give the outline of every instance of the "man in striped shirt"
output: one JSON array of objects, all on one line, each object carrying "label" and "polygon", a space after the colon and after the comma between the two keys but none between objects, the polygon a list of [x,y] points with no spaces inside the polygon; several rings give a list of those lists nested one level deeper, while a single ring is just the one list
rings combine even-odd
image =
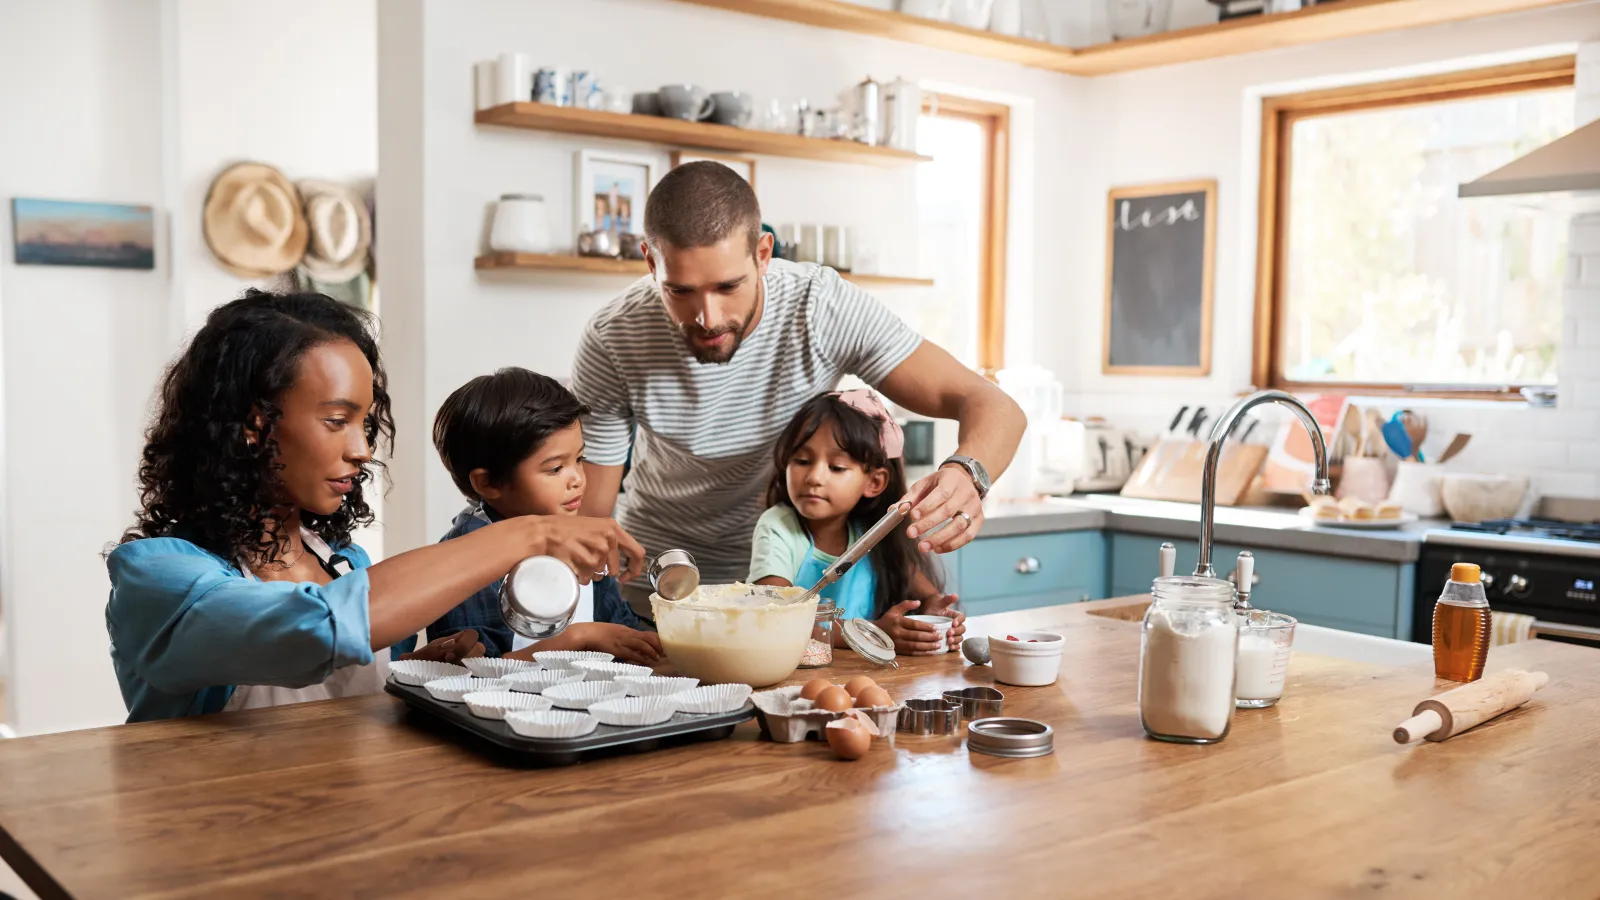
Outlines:
[{"label": "man in striped shirt", "polygon": [[[773,259],[773,237],[763,233],[755,192],[734,170],[715,162],[695,162],[671,170],[650,193],[645,211],[645,252],[651,272],[592,317],[578,346],[572,387],[591,413],[584,421],[588,486],[582,509],[586,515],[615,516],[651,554],[678,547],[696,556],[704,583],[727,583],[747,575],[753,526],[760,515],[776,439],[803,402],[850,374],[859,377],[911,412],[960,421],[958,452],[934,473],[911,486],[907,499],[914,504],[908,531],[925,552],[949,552],[970,541],[983,526],[982,495],[1010,462],[1027,423],[1019,407],[993,385],[917,334],[884,306],[825,267]],[[649,589],[637,582],[624,591],[637,610]],[[619,490],[631,447],[632,469],[619,505]]]}]

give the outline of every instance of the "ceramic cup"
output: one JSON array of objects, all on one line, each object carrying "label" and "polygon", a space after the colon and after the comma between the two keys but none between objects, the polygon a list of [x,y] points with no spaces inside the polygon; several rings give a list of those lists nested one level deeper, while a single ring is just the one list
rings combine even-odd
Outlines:
[{"label": "ceramic cup", "polygon": [[946,616],[928,615],[910,615],[905,618],[933,626],[938,635],[940,642],[940,648],[937,653],[949,653],[949,644],[948,635],[954,621],[952,618]]},{"label": "ceramic cup", "polygon": [[669,117],[693,121],[702,121],[713,115],[714,103],[708,92],[703,88],[693,85],[668,85],[661,87],[658,93],[662,115]]},{"label": "ceramic cup", "polygon": [[658,92],[639,92],[632,95],[631,113],[640,115],[662,116],[662,111]]},{"label": "ceramic cup", "polygon": [[743,128],[749,126],[754,115],[755,106],[749,94],[737,91],[721,92],[712,95],[713,107],[711,118],[715,123]]}]

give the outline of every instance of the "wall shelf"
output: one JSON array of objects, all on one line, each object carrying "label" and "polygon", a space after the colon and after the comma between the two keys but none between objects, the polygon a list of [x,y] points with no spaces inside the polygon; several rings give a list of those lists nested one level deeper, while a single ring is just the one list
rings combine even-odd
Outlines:
[{"label": "wall shelf", "polygon": [[1577,0],[1337,0],[1290,13],[1254,16],[1089,47],[1073,48],[987,32],[895,12],[874,9],[839,0],[679,0],[687,3],[880,37],[1075,75],[1096,76],[1411,28],[1568,4]]},{"label": "wall shelf", "polygon": [[[636,278],[648,272],[647,264],[641,260],[633,260],[558,254],[490,253],[476,258],[474,267],[479,270],[558,271],[594,274],[623,275]],[[871,274],[841,273],[841,277],[863,287],[875,286],[932,287],[935,281],[928,279]]]},{"label": "wall shelf", "polygon": [[615,113],[519,101],[476,111],[475,122],[482,124],[672,145],[680,147],[730,151],[833,162],[886,166],[912,165],[932,159],[914,152],[847,141],[814,138],[663,117]]}]

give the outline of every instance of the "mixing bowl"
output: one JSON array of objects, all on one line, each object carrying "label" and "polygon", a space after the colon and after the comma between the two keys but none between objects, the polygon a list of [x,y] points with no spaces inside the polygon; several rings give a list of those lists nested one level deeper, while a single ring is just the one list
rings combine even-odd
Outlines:
[{"label": "mixing bowl", "polygon": [[806,592],[800,587],[781,588],[734,584],[704,586],[682,601],[672,602],[652,593],[651,605],[661,644],[678,674],[701,679],[702,684],[741,683],[759,687],[775,684],[789,677],[797,668],[812,633],[818,599],[793,602]]}]

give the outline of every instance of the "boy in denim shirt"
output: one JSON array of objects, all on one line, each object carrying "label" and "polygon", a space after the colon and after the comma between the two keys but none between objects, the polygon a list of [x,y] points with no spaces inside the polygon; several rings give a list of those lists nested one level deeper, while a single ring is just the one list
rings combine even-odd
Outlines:
[{"label": "boy in denim shirt", "polygon": [[[588,410],[553,378],[511,366],[470,381],[449,396],[435,417],[433,443],[458,488],[471,501],[441,540],[450,540],[505,518],[526,515],[577,515],[586,485],[583,463],[584,442],[580,418]],[[663,657],[659,641],[623,600],[616,579],[608,576],[582,588],[582,598],[572,624],[559,636],[535,642],[513,633],[499,613],[498,582],[488,585],[428,627],[430,641],[470,628],[477,630],[488,655],[530,659],[534,650],[597,650],[629,662],[653,664]]]}]

